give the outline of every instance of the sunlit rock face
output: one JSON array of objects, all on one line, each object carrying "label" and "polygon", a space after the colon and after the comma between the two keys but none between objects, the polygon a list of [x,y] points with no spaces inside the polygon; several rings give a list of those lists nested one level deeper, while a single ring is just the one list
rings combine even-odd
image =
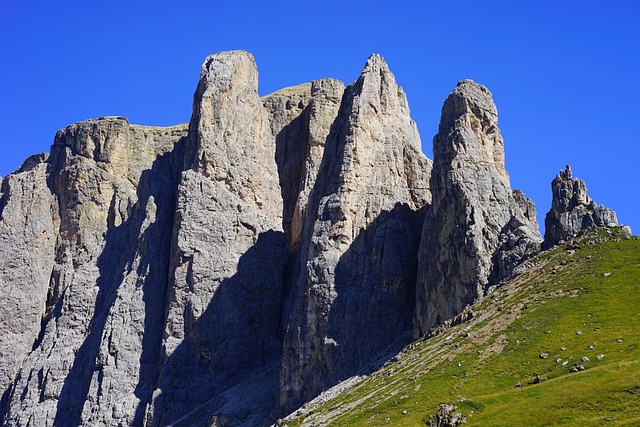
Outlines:
[{"label": "sunlit rock face", "polygon": [[[34,259],[23,266],[10,265],[4,272],[15,277],[14,281],[2,281],[3,290],[0,305],[4,311],[17,298],[22,300],[20,308],[11,316],[29,323],[30,329],[23,329],[22,341],[30,344],[21,364],[14,367],[13,382],[3,393],[2,416],[6,425],[83,425],[131,423],[142,417],[136,415],[154,388],[147,377],[158,363],[157,353],[162,337],[163,301],[167,286],[166,265],[169,257],[170,229],[173,219],[176,171],[173,165],[180,154],[181,142],[187,133],[186,126],[159,128],[130,125],[125,118],[105,117],[68,126],[57,134],[50,155],[7,177],[0,228],[5,234],[6,248],[16,248],[24,242],[31,246],[23,252]],[[24,204],[18,196],[18,181],[32,193],[33,202]],[[39,235],[35,240],[25,239],[27,229]],[[21,218],[22,231],[15,227],[14,218]],[[2,327],[20,331],[2,321]]]},{"label": "sunlit rock face", "polygon": [[489,287],[512,275],[516,266],[539,249],[541,238],[536,223],[531,220],[530,208],[523,212],[521,196],[514,197],[504,163],[504,143],[498,127],[497,109],[488,88],[469,80],[460,81],[444,103],[439,130],[433,141],[434,163],[430,184],[433,200],[424,224],[419,256],[416,315],[416,331],[418,335],[427,333],[430,328],[460,313],[466,306],[485,295]]}]

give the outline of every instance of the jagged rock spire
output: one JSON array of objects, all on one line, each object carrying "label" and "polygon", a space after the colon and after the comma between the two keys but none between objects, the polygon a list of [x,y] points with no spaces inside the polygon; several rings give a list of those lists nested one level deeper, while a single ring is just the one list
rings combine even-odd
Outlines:
[{"label": "jagged rock spire", "polygon": [[433,143],[434,157],[434,167],[446,167],[452,169],[456,169],[464,163],[476,164],[488,166],[501,177],[508,180],[508,175],[505,169],[504,154],[504,142],[498,127],[498,113],[490,91],[486,87],[471,80],[462,80],[448,97],[443,106],[439,132],[434,139]]},{"label": "jagged rock spire", "polygon": [[444,103],[439,131],[433,140],[434,166],[430,182],[433,198],[432,207],[425,220],[419,257],[420,262],[416,299],[416,334],[424,334],[433,326],[461,312],[466,306],[484,295],[490,286],[513,274],[515,267],[538,249],[541,239],[537,226],[522,209],[518,201],[526,198],[513,195],[504,165],[504,143],[498,127],[497,109],[487,88],[470,80],[462,80]]},{"label": "jagged rock spire", "polygon": [[309,215],[301,236],[292,284],[293,306],[287,324],[281,367],[279,405],[284,410],[293,408],[344,378],[355,373],[381,351],[401,347],[410,337],[415,290],[416,254],[423,215],[420,210],[431,200],[428,185],[431,163],[419,150],[420,142],[415,123],[411,119],[405,95],[381,56],[371,54],[358,80],[347,87],[324,150],[324,155],[313,190],[309,197]]},{"label": "jagged rock spire", "polygon": [[567,164],[565,170],[561,170],[552,182],[552,206],[545,218],[545,236],[543,247],[548,248],[554,245],[570,240],[575,237],[584,229],[595,226],[614,226],[618,224],[616,213],[612,210],[597,204],[588,196],[585,182],[578,178],[573,178],[571,167]]},{"label": "jagged rock spire", "polygon": [[190,125],[190,136],[193,141],[188,148],[187,161],[192,163],[187,165],[203,175],[223,184],[229,191],[240,195],[243,199],[255,204],[278,221],[282,213],[282,205],[280,197],[272,197],[280,192],[277,170],[274,162],[275,142],[271,132],[267,113],[258,94],[258,70],[253,56],[245,51],[237,50],[214,54],[207,57],[202,66],[200,80],[194,98],[193,116]]},{"label": "jagged rock spire", "polygon": [[[246,51],[230,51],[208,56],[202,67],[201,78],[195,95],[187,151],[187,167],[178,186],[170,263],[168,267],[170,288],[167,292],[166,318],[162,346],[165,363],[158,376],[157,387],[163,391],[155,399],[147,416],[160,425],[168,424],[217,396],[228,388],[277,362],[280,346],[277,335],[280,311],[285,244],[282,228],[282,201],[275,155],[276,147],[269,116],[257,91],[258,72],[253,56]],[[196,394],[192,387],[194,377],[201,386]]]}]

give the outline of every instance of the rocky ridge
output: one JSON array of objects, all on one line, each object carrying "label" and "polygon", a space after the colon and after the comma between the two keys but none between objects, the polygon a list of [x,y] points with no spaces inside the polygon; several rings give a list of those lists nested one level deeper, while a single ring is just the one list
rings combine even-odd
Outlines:
[{"label": "rocky ridge", "polygon": [[[358,79],[348,86],[327,78],[259,97],[256,62],[248,52],[232,51],[209,56],[202,67],[190,124],[161,128],[132,125],[122,117],[107,117],[70,125],[57,133],[50,154],[33,156],[0,183],[0,420],[10,426],[84,425],[266,425],[340,381],[366,369],[469,305],[516,272],[517,266],[540,249],[534,204],[511,186],[504,165],[504,144],[497,126],[497,110],[486,87],[463,80],[445,102],[439,131],[434,140],[434,162],[425,157],[404,93],[382,57],[372,54]],[[559,221],[584,226],[611,222],[611,210],[592,208],[589,198],[587,213],[596,219]],[[582,195],[565,207],[554,187],[554,206],[562,213],[584,206]],[[568,187],[566,175],[557,188]]]},{"label": "rocky ridge", "polygon": [[570,240],[574,238],[585,229],[596,226],[618,226],[616,213],[610,209],[596,203],[588,196],[585,182],[578,178],[573,178],[571,167],[567,165],[565,171],[560,171],[551,184],[552,192],[552,206],[545,218],[545,237],[543,246],[547,248]]}]

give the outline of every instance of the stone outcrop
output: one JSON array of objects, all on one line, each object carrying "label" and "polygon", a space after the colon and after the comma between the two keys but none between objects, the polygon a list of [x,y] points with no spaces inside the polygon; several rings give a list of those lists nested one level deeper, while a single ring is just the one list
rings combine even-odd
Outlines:
[{"label": "stone outcrop", "polygon": [[458,427],[466,423],[466,418],[460,412],[456,412],[457,407],[451,404],[443,403],[445,404],[440,404],[440,409],[434,414],[429,417],[428,423],[429,427]]},{"label": "stone outcrop", "polygon": [[[460,313],[463,308],[515,273],[517,266],[538,250],[540,241],[533,202],[509,184],[495,106],[487,89],[470,81],[461,82],[444,104],[439,132],[434,139],[435,164],[421,154],[420,139],[405,96],[382,57],[372,54],[358,79],[347,87],[335,79],[320,79],[259,97],[257,65],[248,52],[232,51],[209,56],[202,66],[190,123],[164,128],[133,125],[121,117],[105,117],[70,125],[57,133],[50,153],[31,157],[15,172],[0,180],[0,418],[4,426],[127,426],[193,425],[262,426],[345,378],[369,369],[436,324]],[[566,172],[555,179],[549,242],[559,241],[587,224],[615,223],[615,213],[591,203],[581,182]]]},{"label": "stone outcrop", "polygon": [[[317,179],[309,197],[310,210],[303,230],[292,278],[293,307],[287,323],[281,366],[279,403],[282,408],[291,409],[360,369],[379,353],[405,343],[408,338],[414,301],[414,289],[421,210],[431,200],[428,185],[431,163],[420,151],[420,141],[415,124],[410,117],[406,98],[382,57],[374,55],[369,58],[359,79],[346,88],[339,112],[327,141]],[[374,335],[361,333],[365,330],[376,331]]]},{"label": "stone outcrop", "polygon": [[40,331],[40,321],[45,312],[45,308],[50,275],[53,267],[56,236],[55,232],[56,224],[59,220],[55,206],[55,200],[47,185],[48,155],[31,156],[15,173],[6,176],[2,183],[0,207],[0,392],[4,392],[16,378],[23,359],[31,351]]},{"label": "stone outcrop", "polygon": [[278,165],[283,202],[283,226],[290,248],[296,247],[300,241],[302,229],[307,218],[309,198],[319,172],[325,146],[338,112],[344,91],[344,84],[337,80],[327,78],[291,88],[284,89],[264,97],[265,106],[271,114],[272,131],[276,139],[276,161]]},{"label": "stone outcrop", "polygon": [[[490,287],[513,274],[516,266],[539,249],[541,239],[536,223],[530,220],[533,211],[524,197],[517,193],[515,197],[511,190],[508,175],[504,167],[504,143],[498,127],[497,109],[487,88],[468,79],[460,82],[444,103],[439,130],[433,141],[434,163],[430,185],[433,197],[432,207],[425,220],[419,257],[420,261],[417,289],[416,332],[424,335],[432,327],[458,314],[469,304],[485,295]],[[522,208],[526,204],[526,213]]]},{"label": "stone outcrop", "polygon": [[518,189],[514,189],[512,193],[513,198],[520,208],[525,217],[538,229],[537,216],[536,218],[537,213],[535,205],[532,199],[526,197],[522,191]]},{"label": "stone outcrop", "polygon": [[275,141],[270,126],[269,116],[257,92],[257,69],[252,56],[246,52],[234,51],[213,55],[205,60],[195,97],[188,152],[195,151],[194,162],[183,174],[178,189],[169,275],[171,286],[167,295],[167,315],[164,328],[163,353],[164,365],[159,378],[150,416],[155,424],[165,425],[206,403],[231,385],[277,362],[281,346],[277,336],[280,318],[282,275],[286,256],[282,222],[282,201],[275,157]]},{"label": "stone outcrop", "polygon": [[[186,132],[186,127],[153,128],[130,125],[124,118],[102,118],[72,125],[57,133],[47,165],[46,185],[40,185],[40,201],[55,200],[50,216],[54,225],[51,237],[56,246],[50,252],[50,266],[43,272],[48,277],[32,282],[17,282],[22,286],[28,286],[33,301],[40,301],[39,332],[32,335],[33,349],[25,359],[11,387],[5,395],[3,420],[8,425],[110,424],[134,422],[138,405],[143,405],[144,372],[152,369],[158,361],[146,351],[150,342],[160,345],[162,310],[156,299],[162,298],[166,288],[166,271],[156,269],[169,254],[158,244],[164,237],[163,228],[172,223],[173,191],[170,184],[172,173],[169,159]],[[5,210],[16,207],[9,198]],[[22,216],[31,217],[29,209],[21,211]],[[156,311],[147,308],[156,303]]]},{"label": "stone outcrop", "polygon": [[587,194],[587,189],[583,180],[573,177],[571,167],[567,165],[565,171],[560,171],[551,184],[552,192],[552,206],[545,218],[545,235],[543,247],[547,248],[570,240],[577,236],[584,229],[595,226],[618,226],[616,212],[601,205],[597,205]]}]

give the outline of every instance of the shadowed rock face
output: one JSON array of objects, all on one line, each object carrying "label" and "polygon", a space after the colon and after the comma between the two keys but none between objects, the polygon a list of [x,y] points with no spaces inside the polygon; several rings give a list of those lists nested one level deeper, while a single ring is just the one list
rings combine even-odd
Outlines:
[{"label": "shadowed rock face", "polygon": [[[357,81],[346,87],[335,79],[321,79],[258,97],[256,63],[248,52],[232,51],[209,56],[203,64],[189,124],[163,128],[137,126],[120,117],[107,117],[70,125],[57,133],[50,155],[32,156],[14,173],[0,180],[0,420],[10,426],[154,426],[265,425],[346,377],[368,369],[435,324],[453,316],[501,280],[514,274],[517,265],[537,250],[540,242],[533,202],[510,188],[495,106],[486,87],[463,80],[445,102],[439,132],[434,139],[435,164],[420,153],[420,139],[404,94],[381,56],[371,55]],[[586,224],[615,221],[615,213],[592,204],[582,183],[566,172],[555,179],[549,242],[558,241]]]},{"label": "shadowed rock face", "polygon": [[235,383],[276,362],[281,347],[277,335],[280,316],[282,274],[285,258],[285,244],[282,228],[282,198],[275,158],[275,141],[270,128],[269,117],[257,92],[257,70],[252,56],[242,50],[212,55],[205,62],[195,96],[187,152],[196,152],[192,168],[183,172],[178,188],[169,271],[170,287],[167,294],[165,322],[162,347],[164,366],[159,375],[148,418],[161,425],[169,423],[204,404]]},{"label": "shadowed rock face", "polygon": [[578,178],[573,178],[571,167],[567,165],[565,171],[560,171],[551,184],[552,192],[552,206],[545,218],[545,237],[543,247],[547,248],[570,240],[577,236],[584,229],[595,226],[614,226],[618,224],[615,212],[601,205],[597,205],[587,194],[587,189],[584,181]]},{"label": "shadowed rock face", "polygon": [[[44,238],[51,233],[48,255],[28,266],[34,270],[43,267],[42,262],[48,262],[48,268],[39,273],[47,276],[30,282],[27,274],[13,284],[32,296],[21,312],[30,313],[30,322],[41,327],[30,337],[33,347],[3,398],[3,419],[7,425],[58,425],[131,423],[135,420],[137,408],[153,390],[148,383],[157,359],[153,350],[160,346],[163,308],[161,303],[166,287],[166,266],[170,237],[162,232],[172,223],[175,190],[171,182],[176,175],[173,165],[187,127],[154,128],[130,125],[124,118],[102,118],[72,125],[58,132],[47,162],[7,178],[11,180],[27,173],[35,174],[31,185],[37,185],[38,202],[23,207],[20,216],[54,225],[40,235]],[[5,215],[18,207],[16,198],[9,196],[3,211],[2,227],[11,227]],[[12,245],[19,244],[22,238],[14,227],[11,236]],[[48,213],[32,211],[43,203],[49,204]],[[36,256],[43,243],[39,242],[31,249]]]},{"label": "shadowed rock face", "polygon": [[405,96],[381,57],[374,55],[369,58],[359,79],[345,90],[340,109],[328,136],[317,179],[309,196],[310,211],[303,228],[292,276],[292,309],[287,319],[281,367],[279,401],[281,408],[291,409],[328,387],[355,373],[380,352],[396,349],[408,340],[413,309],[418,231],[422,216],[421,210],[431,200],[427,184],[432,163],[419,151],[420,141],[414,122],[410,118]]},{"label": "shadowed rock face", "polygon": [[521,206],[523,197],[514,197],[504,165],[504,143],[498,127],[497,109],[487,88],[472,81],[466,80],[460,82],[444,103],[439,131],[433,141],[434,165],[430,183],[433,201],[424,223],[419,258],[420,262],[418,275],[416,317],[416,334],[425,334],[430,328],[462,311],[465,306],[484,296],[489,287],[512,275],[516,266],[539,249],[541,239],[536,223],[530,220],[530,208],[526,215]]},{"label": "shadowed rock face", "polygon": [[271,116],[272,131],[276,139],[276,155],[283,201],[283,226],[290,248],[294,248],[300,243],[301,233],[309,211],[309,197],[314,187],[322,160],[325,146],[338,112],[344,91],[344,83],[334,79],[322,79],[311,83],[281,90],[265,97],[264,103]]}]

